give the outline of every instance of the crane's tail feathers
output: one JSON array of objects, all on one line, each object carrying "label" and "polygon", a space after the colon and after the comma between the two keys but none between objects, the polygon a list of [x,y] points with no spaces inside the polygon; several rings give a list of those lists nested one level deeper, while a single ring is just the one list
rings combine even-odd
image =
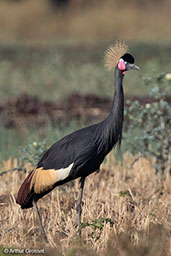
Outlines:
[{"label": "crane's tail feathers", "polygon": [[125,54],[128,50],[128,45],[125,41],[119,40],[120,41],[116,41],[109,46],[105,52],[104,59],[104,63],[105,67],[109,70],[112,70],[116,65],[120,57]]},{"label": "crane's tail feathers", "polygon": [[18,193],[16,201],[16,203],[20,204],[23,209],[22,205],[23,206],[28,200],[28,197],[29,199],[31,193],[30,188],[31,181],[33,176],[35,172],[35,168],[34,170],[32,170],[24,181],[19,190]]},{"label": "crane's tail feathers", "polygon": [[[32,207],[31,197],[32,199],[34,195],[36,195],[38,199],[39,198],[44,195],[47,191],[51,190],[55,184],[56,183],[64,180],[68,177],[73,165],[73,163],[68,166],[69,167],[58,169],[59,170],[51,169],[46,169],[46,170],[42,167],[32,170],[25,180],[24,181],[19,190],[16,202],[21,205],[22,208],[26,208]],[[28,207],[27,206],[28,203]]]}]

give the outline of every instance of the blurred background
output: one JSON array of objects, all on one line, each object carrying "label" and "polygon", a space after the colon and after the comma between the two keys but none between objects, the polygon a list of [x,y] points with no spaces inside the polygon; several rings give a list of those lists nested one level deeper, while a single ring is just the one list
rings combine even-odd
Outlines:
[{"label": "blurred background", "polygon": [[[0,162],[12,157],[24,157],[34,162],[44,150],[62,136],[80,127],[96,122],[105,118],[110,110],[113,93],[113,73],[105,71],[103,60],[105,48],[112,42],[119,39],[128,40],[130,52],[135,56],[136,62],[141,68],[141,72],[128,72],[125,78],[124,85],[126,96],[125,122],[124,131],[127,135],[123,136],[123,151],[129,150],[133,153],[140,153],[145,154],[148,150],[152,155],[162,148],[155,143],[158,139],[154,133],[154,139],[148,136],[160,125],[156,122],[145,126],[149,128],[143,136],[144,129],[142,121],[152,121],[155,113],[160,110],[155,119],[164,125],[160,130],[163,136],[167,135],[166,130],[168,123],[169,89],[171,77],[171,35],[170,31],[171,21],[171,0],[131,0],[127,1],[105,0],[0,0]],[[135,125],[129,129],[130,120]],[[141,117],[134,111],[141,110]],[[137,120],[139,120],[139,125],[136,129]],[[135,142],[131,141],[134,136]],[[163,146],[163,137],[161,142]]]}]

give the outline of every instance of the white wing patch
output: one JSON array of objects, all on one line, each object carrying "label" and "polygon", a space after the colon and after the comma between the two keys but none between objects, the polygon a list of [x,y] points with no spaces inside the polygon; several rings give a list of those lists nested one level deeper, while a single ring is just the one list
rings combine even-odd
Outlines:
[{"label": "white wing patch", "polygon": [[74,163],[72,163],[66,168],[62,168],[57,171],[59,176],[58,175],[59,180],[63,180],[68,177],[71,169]]},{"label": "white wing patch", "polygon": [[61,181],[65,179],[69,176],[70,170],[71,170],[74,163],[71,163],[68,167],[59,169],[60,170],[50,169],[44,170],[42,167],[40,168],[35,169],[34,173],[33,173],[30,189],[34,188],[34,192],[37,193],[39,193],[44,192],[51,188],[56,182]]}]

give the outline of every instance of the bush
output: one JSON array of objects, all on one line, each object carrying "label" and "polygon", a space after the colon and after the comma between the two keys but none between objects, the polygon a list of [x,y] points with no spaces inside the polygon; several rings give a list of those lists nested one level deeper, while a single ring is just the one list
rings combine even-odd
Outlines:
[{"label": "bush", "polygon": [[129,119],[129,123],[128,129],[124,132],[123,137],[125,139],[126,145],[125,151],[128,150],[135,154],[140,152],[143,157],[147,155],[156,159],[155,164],[156,171],[162,172],[168,168],[171,155],[169,153],[171,144],[170,129],[171,106],[166,99],[168,98],[168,90],[170,85],[171,79],[171,74],[166,74],[166,75],[162,73],[157,76],[152,77],[148,75],[148,76],[143,77],[143,81],[147,86],[153,84],[153,88],[150,90],[149,94],[151,101],[145,104],[145,106],[141,104],[137,101],[132,102],[127,100],[127,108],[125,112],[125,118]]},{"label": "bush", "polygon": [[28,162],[32,164],[32,165],[36,165],[45,151],[47,150],[46,143],[45,141],[41,142],[33,142],[29,144],[28,145],[27,147],[22,149],[22,153],[23,153],[21,157],[20,158],[21,161]]}]

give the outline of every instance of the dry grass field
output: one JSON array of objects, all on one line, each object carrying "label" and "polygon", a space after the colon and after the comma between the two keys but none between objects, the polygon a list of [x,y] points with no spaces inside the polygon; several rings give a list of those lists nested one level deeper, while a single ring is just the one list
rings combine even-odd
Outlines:
[{"label": "dry grass field", "polygon": [[[132,156],[126,153],[123,158],[123,163],[117,162],[112,152],[107,158],[99,173],[93,174],[86,179],[83,201],[82,226],[82,241],[78,241],[76,216],[75,209],[78,192],[79,184],[78,180],[71,182],[64,186],[57,188],[38,202],[38,204],[45,228],[49,240],[48,244],[43,243],[40,234],[38,225],[35,214],[32,209],[22,211],[15,201],[16,194],[21,183],[31,168],[27,163],[24,167],[27,171],[17,171],[9,172],[1,176],[0,183],[0,246],[3,248],[18,248],[44,249],[44,255],[67,255],[65,256],[86,255],[127,256],[131,255],[139,256],[144,255],[167,256],[171,255],[171,242],[170,238],[171,226],[171,190],[169,173],[166,171],[164,176],[156,175],[153,166],[153,161],[139,156]],[[16,159],[14,160],[10,159],[1,166],[2,171],[17,167],[18,163]],[[1,250],[0,255],[4,255]]]},{"label": "dry grass field", "polygon": [[19,43],[23,41],[34,43],[44,44],[50,41],[51,43],[62,41],[63,44],[76,44],[80,43],[84,44],[104,41],[108,40],[109,41],[115,38],[121,38],[132,41],[138,40],[155,42],[170,40],[170,11],[171,3],[169,0],[147,1],[143,0],[139,1],[134,0],[121,2],[116,0],[95,0],[91,1],[83,0],[71,0],[72,4],[64,11],[58,10],[55,11],[50,5],[48,0],[40,0],[8,1],[0,0],[0,40],[9,43],[15,41]]}]

